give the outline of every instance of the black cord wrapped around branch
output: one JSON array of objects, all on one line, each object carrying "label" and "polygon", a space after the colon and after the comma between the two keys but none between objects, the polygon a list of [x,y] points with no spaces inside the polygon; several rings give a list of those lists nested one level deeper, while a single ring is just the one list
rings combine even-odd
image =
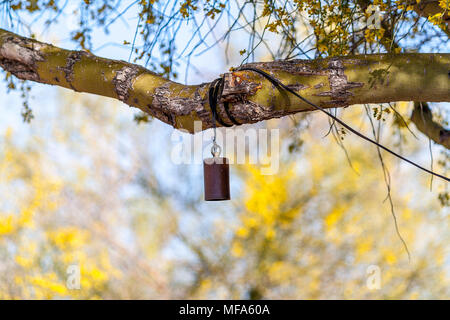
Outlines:
[{"label": "black cord wrapped around branch", "polygon": [[[414,162],[404,157],[357,131],[344,122],[321,107],[303,97],[280,81],[264,71],[253,67],[244,66],[236,69],[236,71],[251,71],[261,75],[272,83],[276,87],[281,90],[285,90],[292,94],[306,103],[312,106],[316,109],[324,113],[338,123],[351,132],[363,139],[371,143],[404,161],[405,161],[427,173],[440,178],[448,182],[450,181],[449,178],[425,168]],[[216,128],[216,119],[222,126],[231,127],[232,125],[226,123],[217,115],[217,104],[221,97],[224,85],[224,78],[220,78],[213,81],[209,90],[209,101],[213,118],[213,127]],[[229,119],[233,124],[238,125],[240,124],[231,114],[228,103],[224,101],[224,109]]]}]

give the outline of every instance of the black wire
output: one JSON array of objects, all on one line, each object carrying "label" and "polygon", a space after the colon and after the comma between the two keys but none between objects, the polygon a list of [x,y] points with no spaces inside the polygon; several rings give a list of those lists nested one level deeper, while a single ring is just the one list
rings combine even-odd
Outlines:
[{"label": "black wire", "polygon": [[450,181],[450,179],[442,175],[436,173],[423,167],[391,150],[375,141],[362,134],[351,127],[337,117],[328,112],[323,108],[311,102],[305,98],[301,96],[296,92],[269,74],[263,71],[256,68],[250,67],[241,67],[236,69],[236,71],[242,71],[246,70],[255,72],[263,76],[267,79],[274,85],[279,88],[282,88],[286,90],[308,104],[321,111],[340,124],[351,132],[362,138],[367,141],[368,141],[382,149],[403,160],[428,173],[432,175],[436,176],[448,182]]},{"label": "black wire", "polygon": [[[228,102],[224,102],[224,109],[230,121],[235,125],[240,125],[240,124],[234,117],[229,110],[229,104]],[[223,77],[221,78],[220,79],[219,88],[217,100],[217,102],[222,95],[224,87],[225,82]],[[230,124],[229,126],[231,126]]]},{"label": "black wire", "polygon": [[[230,125],[224,122],[219,116],[217,112],[217,104],[222,93],[224,80],[222,79],[224,78],[218,78],[211,83],[209,90],[209,103],[211,110],[212,116],[213,128],[216,128],[216,121],[220,123],[222,126],[226,127],[230,127],[233,125]],[[228,104],[224,104],[225,109],[228,116],[230,116],[230,114],[228,108]]]}]

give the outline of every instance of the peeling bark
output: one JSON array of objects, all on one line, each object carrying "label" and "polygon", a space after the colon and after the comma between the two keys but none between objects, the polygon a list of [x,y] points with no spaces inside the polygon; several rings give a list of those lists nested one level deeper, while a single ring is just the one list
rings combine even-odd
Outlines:
[{"label": "peeling bark", "polygon": [[321,92],[316,95],[321,96],[328,96],[332,99],[326,103],[330,103],[328,104],[347,106],[348,104],[349,97],[354,94],[349,90],[351,89],[365,86],[363,82],[349,82],[345,73],[345,69],[342,61],[338,59],[331,59],[328,64],[329,68],[325,71],[328,75],[328,79],[330,87],[330,91]]},{"label": "peeling bark", "polygon": [[39,51],[41,46],[38,44],[28,47],[26,42],[19,38],[9,37],[4,42],[0,48],[0,66],[12,74],[23,80],[39,81],[39,75],[35,67],[37,61],[42,61],[44,60]]},{"label": "peeling bark", "polygon": [[[191,86],[176,83],[162,77],[140,66],[121,61],[101,58],[83,51],[71,51],[62,49],[0,29],[0,66],[20,79],[55,85],[81,92],[86,92],[114,98],[139,109],[176,128],[194,132],[194,121],[202,121],[202,130],[212,127],[211,114],[208,101],[209,83]],[[353,104],[374,103],[384,103],[394,101],[427,101],[431,102],[450,101],[449,79],[450,63],[450,54],[432,54],[407,53],[403,54],[378,54],[311,60],[296,60],[253,63],[247,65],[262,70],[274,76],[306,98],[324,108],[345,107]],[[274,87],[267,79],[250,71],[234,71],[223,74],[224,84],[223,93],[218,105],[218,114],[226,122],[231,124],[223,107],[223,102],[228,102],[231,115],[241,124],[250,123],[316,109],[291,95]]]},{"label": "peeling bark", "polygon": [[129,97],[129,92],[132,88],[132,82],[139,71],[139,68],[132,66],[125,66],[117,72],[113,80],[113,84],[119,100],[124,101],[122,102],[127,102]]},{"label": "peeling bark", "polygon": [[75,87],[72,84],[72,83],[74,79],[73,68],[76,63],[81,60],[81,57],[88,54],[87,52],[79,51],[73,51],[67,58],[65,67],[60,68],[64,73],[66,81],[70,84],[71,89],[75,91],[77,91]]}]

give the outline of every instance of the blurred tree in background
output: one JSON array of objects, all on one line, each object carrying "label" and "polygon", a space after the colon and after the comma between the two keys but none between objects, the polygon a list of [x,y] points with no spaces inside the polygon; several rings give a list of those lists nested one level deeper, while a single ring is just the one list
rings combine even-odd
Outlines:
[{"label": "blurred tree in background", "polygon": [[[449,216],[433,193],[428,192],[429,179],[392,158],[383,160],[391,169],[396,213],[400,230],[412,254],[410,263],[396,232],[388,203],[384,202],[386,191],[379,159],[368,153],[364,142],[357,141],[348,147],[351,165],[347,161],[345,154],[332,139],[322,139],[318,133],[326,131],[328,124],[325,117],[303,118],[298,121],[314,121],[310,126],[302,131],[301,138],[312,142],[303,145],[295,152],[289,152],[291,143],[297,143],[296,127],[291,120],[273,120],[268,126],[282,127],[285,134],[280,173],[264,177],[256,165],[235,165],[234,178],[243,181],[230,206],[202,203],[201,183],[194,184],[189,195],[157,175],[155,166],[169,159],[170,153],[147,148],[149,132],[159,132],[163,137],[168,134],[156,122],[146,126],[131,125],[118,105],[102,99],[63,93],[57,113],[35,118],[32,130],[23,142],[16,138],[11,126],[3,132],[0,147],[2,160],[0,171],[2,200],[0,204],[0,298],[279,298],[449,298]],[[81,290],[67,289],[67,267],[79,264],[81,272]],[[379,290],[370,290],[366,285],[369,265],[380,266],[381,286]],[[199,171],[185,178],[182,167],[173,166],[169,171],[188,184],[201,179]],[[347,110],[347,117],[354,125],[367,116],[363,110]],[[421,143],[411,140],[403,146],[412,153]],[[402,102],[399,110],[405,114],[411,106]],[[389,134],[386,141],[396,140],[396,135]],[[412,179],[419,181],[413,185],[404,182]],[[396,121],[391,113],[386,122]],[[435,188],[442,188],[443,184],[435,182]]]},{"label": "blurred tree in background", "polygon": [[[394,95],[409,93],[411,102],[388,100],[382,104],[362,104],[346,109],[344,104],[327,104],[332,97],[322,94],[320,100],[334,114],[361,132],[437,172],[448,175],[449,159],[448,103],[428,103],[448,100],[449,0],[349,1],[294,1],[98,0],[68,1],[38,0],[0,0],[0,64],[8,94],[0,87],[2,116],[0,120],[0,299],[127,299],[196,298],[291,299],[380,298],[399,299],[450,298],[450,222],[448,182],[433,179],[349,134],[343,127],[320,114],[298,113],[309,109],[282,101],[268,117],[290,116],[253,124],[252,128],[281,128],[280,171],[275,175],[262,175],[259,165],[232,165],[232,201],[227,203],[204,203],[202,193],[201,165],[175,165],[171,159],[170,128],[161,122],[152,121],[152,115],[175,127],[199,116],[197,110],[191,109],[188,117],[133,102],[128,91],[117,90],[118,79],[133,63],[140,64],[132,75],[134,84],[140,71],[151,78],[149,84],[138,86],[142,102],[167,79],[196,83],[210,81],[231,67],[254,62],[270,62],[297,58],[320,61],[360,56],[364,66],[366,54],[376,54],[375,65],[387,59],[404,59],[402,64],[368,71],[356,80],[366,83],[364,95],[347,88],[338,92],[345,97],[372,96],[382,91]],[[278,72],[281,79],[317,99],[318,93],[302,86],[311,75]],[[89,96],[62,89],[32,89],[31,83],[20,78],[108,96],[116,100]],[[372,4],[383,11],[379,28],[373,29],[363,23],[372,13]],[[80,290],[68,286],[70,266],[80,267]],[[10,102],[23,103],[22,115],[27,127],[14,117]],[[119,100],[145,111],[134,116],[138,126]],[[380,270],[380,287],[371,287],[372,270]],[[45,57],[47,65],[34,65],[40,59],[25,60],[22,49],[33,57]],[[68,51],[39,44],[36,39],[80,51]],[[239,109],[244,110],[268,100],[264,95]],[[414,84],[392,89],[389,79]],[[426,58],[433,60],[431,69],[417,68]],[[316,84],[318,90],[327,90],[328,82]],[[263,119],[245,118],[247,124]],[[210,120],[209,105],[203,116]],[[92,55],[98,54],[115,60],[102,59]],[[406,74],[397,70],[409,65]],[[50,93],[58,92],[56,100]]]}]

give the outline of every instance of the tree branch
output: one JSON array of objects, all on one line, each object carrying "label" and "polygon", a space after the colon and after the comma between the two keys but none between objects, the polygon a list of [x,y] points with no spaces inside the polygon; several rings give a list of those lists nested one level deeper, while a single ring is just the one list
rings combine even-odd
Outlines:
[{"label": "tree branch", "polygon": [[[208,98],[209,83],[191,86],[179,84],[166,79],[140,66],[121,61],[100,58],[84,51],[71,51],[62,49],[0,29],[0,66],[20,79],[61,86],[75,91],[92,93],[118,99],[131,106],[136,107],[176,128],[194,132],[194,121],[202,120],[202,129],[210,128],[212,124]],[[248,64],[266,71],[290,86],[311,101],[325,108],[344,107],[354,104],[375,103],[383,103],[395,101],[424,101],[435,102],[450,101],[449,79],[450,63],[450,53],[436,54],[404,53],[406,54],[382,54],[327,58],[328,59],[276,61],[264,63]],[[275,88],[265,79],[250,71],[224,73],[224,91],[217,111],[223,120],[229,122],[222,103],[226,101],[230,103],[230,114],[241,123],[253,123],[267,119],[281,117],[294,113],[315,110],[311,106],[290,95]]]},{"label": "tree branch", "polygon": [[433,121],[431,111],[427,103],[415,102],[413,111],[411,116],[411,120],[415,125],[419,131],[420,131],[436,143],[450,149],[450,130],[445,129],[443,126],[438,123]]}]

